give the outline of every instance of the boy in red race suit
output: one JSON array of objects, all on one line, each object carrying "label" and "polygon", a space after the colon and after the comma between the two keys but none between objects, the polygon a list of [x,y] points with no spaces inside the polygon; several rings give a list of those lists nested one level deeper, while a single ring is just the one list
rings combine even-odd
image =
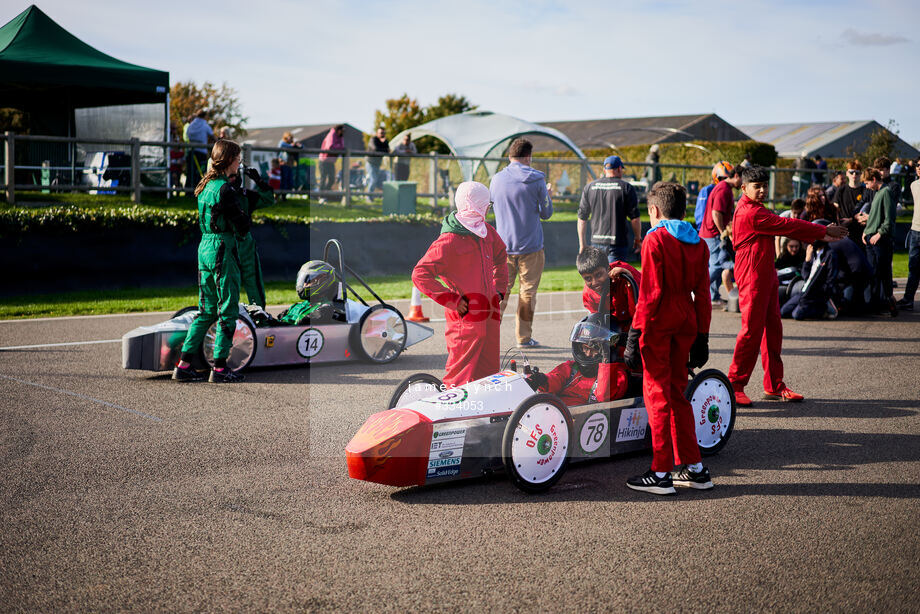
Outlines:
[{"label": "boy in red race suit", "polygon": [[778,280],[774,264],[774,237],[780,235],[797,239],[805,243],[837,241],[847,234],[847,228],[833,224],[826,227],[806,221],[781,217],[766,209],[763,203],[769,183],[769,172],[761,166],[750,166],[742,172],[742,196],[734,214],[733,241],[736,255],[735,270],[742,320],[728,377],[732,384],[738,405],[749,406],[753,403],[743,390],[750,379],[759,347],[764,371],[763,384],[766,398],[800,402],[805,397],[788,389],[783,379],[783,365],[781,357],[782,327],[778,297]]},{"label": "boy in red race suit", "polygon": [[[569,406],[573,406],[619,399],[625,394],[628,386],[628,373],[626,367],[619,358],[617,350],[621,336],[621,329],[614,322],[607,326],[608,319],[604,314],[594,313],[575,325],[571,335],[573,360],[563,362],[547,374],[536,372],[526,378],[534,389],[555,394]],[[606,265],[606,255],[601,252]]]},{"label": "boy in red race suit", "polygon": [[633,286],[627,281],[625,273],[632,276],[637,286],[641,283],[641,275],[636,269],[627,263],[620,261],[609,262],[606,253],[597,247],[590,246],[585,248],[576,258],[576,267],[585,282],[582,298],[584,307],[590,312],[601,312],[601,295],[609,296],[609,312],[605,309],[602,313],[608,313],[624,330],[628,330],[635,312],[636,295]]},{"label": "boy in red race suit", "polygon": [[491,204],[489,188],[477,182],[464,182],[458,186],[455,199],[457,211],[449,213],[442,223],[441,233],[414,268],[412,278],[415,287],[445,308],[446,326],[445,335],[448,353],[443,384],[455,387],[498,372],[499,368],[501,308],[500,303],[507,291],[508,275],[506,248],[494,227],[485,222],[485,216]]},{"label": "boy in red race suit", "polygon": [[[702,367],[708,359],[708,335],[711,319],[711,304],[709,293],[708,249],[690,223],[683,221],[686,210],[686,191],[679,184],[658,182],[648,195],[648,208],[652,227],[642,244],[642,279],[636,311],[624,356],[627,365],[634,370],[641,366],[643,373],[643,393],[651,433],[653,456],[650,471],[626,480],[630,489],[663,495],[676,494],[674,484],[699,489],[713,488],[709,471],[702,465],[691,405],[684,395],[688,379],[688,368]],[[683,465],[674,472],[675,465]]]}]

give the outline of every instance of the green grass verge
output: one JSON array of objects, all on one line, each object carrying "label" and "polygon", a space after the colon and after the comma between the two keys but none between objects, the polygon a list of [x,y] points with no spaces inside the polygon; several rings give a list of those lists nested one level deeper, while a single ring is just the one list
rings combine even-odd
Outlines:
[{"label": "green grass verge", "polygon": [[[193,286],[159,288],[138,288],[101,291],[87,291],[6,297],[0,298],[0,319],[9,319],[163,311],[174,311],[197,302],[197,288]],[[553,267],[545,270],[539,289],[544,292],[582,290],[583,282],[574,267]],[[407,299],[411,297],[412,285],[407,275],[370,277],[366,281],[384,300]],[[266,283],[267,302],[271,305],[292,304],[298,300],[292,282],[278,282]],[[895,278],[907,277],[907,253],[894,253],[893,269]],[[373,298],[354,280],[348,282],[367,300]],[[517,283],[511,291],[516,292]]]}]

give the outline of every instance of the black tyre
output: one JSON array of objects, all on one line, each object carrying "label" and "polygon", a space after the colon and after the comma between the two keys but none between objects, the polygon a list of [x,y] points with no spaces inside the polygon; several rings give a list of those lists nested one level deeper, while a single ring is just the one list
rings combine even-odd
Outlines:
[{"label": "black tyre", "polygon": [[685,395],[691,404],[699,447],[703,456],[713,455],[725,446],[733,430],[736,414],[736,405],[732,386],[728,379],[722,372],[715,369],[708,369],[698,373],[688,385]]},{"label": "black tyre", "polygon": [[425,373],[415,373],[404,379],[396,388],[388,404],[387,409],[393,409],[399,407],[404,407],[414,401],[431,396],[441,391],[442,387],[442,381],[435,376]]},{"label": "black tyre", "polygon": [[357,325],[353,327],[350,340],[352,349],[359,358],[377,364],[385,364],[391,362],[397,358],[405,348],[407,337],[407,328],[404,318],[396,308],[385,304],[378,304],[370,307],[367,311],[363,313]]},{"label": "black tyre", "polygon": [[[241,317],[237,319],[230,353],[227,360],[227,366],[234,371],[242,370],[249,366],[255,357],[257,348],[255,328],[247,318]],[[214,363],[214,346],[217,328],[220,321],[216,321],[207,331],[203,345],[204,356],[209,365],[213,367]]]},{"label": "black tyre", "polygon": [[567,406],[557,397],[551,394],[538,394],[523,401],[511,415],[505,428],[502,445],[502,458],[506,471],[514,485],[528,493],[542,492],[550,488],[560,479],[568,464],[573,436],[573,420]]},{"label": "black tyre", "polygon": [[182,308],[174,313],[170,319],[178,317],[190,312],[198,312],[199,309],[197,305],[193,306],[187,306]]}]

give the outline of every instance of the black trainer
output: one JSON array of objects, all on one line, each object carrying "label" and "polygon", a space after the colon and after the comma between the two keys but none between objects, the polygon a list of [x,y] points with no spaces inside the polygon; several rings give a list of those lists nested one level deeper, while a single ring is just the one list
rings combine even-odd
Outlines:
[{"label": "black trainer", "polygon": [[212,369],[210,375],[209,382],[216,383],[237,383],[243,381],[244,376],[228,368],[226,368],[221,371],[219,371]]},{"label": "black trainer", "polygon": [[172,379],[179,382],[196,382],[204,380],[204,376],[200,373],[196,371],[191,367],[183,368],[176,366],[172,375]]},{"label": "black trainer", "polygon": [[908,300],[905,298],[900,298],[896,303],[896,305],[899,309],[909,311],[913,311],[914,304],[914,300]]},{"label": "black trainer", "polygon": [[647,492],[660,495],[671,495],[676,494],[670,474],[659,478],[654,471],[650,470],[643,475],[631,477],[625,482],[629,488],[634,490]]},{"label": "black trainer", "polygon": [[685,465],[678,470],[671,472],[671,477],[674,485],[696,489],[704,490],[714,488],[709,470],[705,467],[699,472],[693,472]]}]

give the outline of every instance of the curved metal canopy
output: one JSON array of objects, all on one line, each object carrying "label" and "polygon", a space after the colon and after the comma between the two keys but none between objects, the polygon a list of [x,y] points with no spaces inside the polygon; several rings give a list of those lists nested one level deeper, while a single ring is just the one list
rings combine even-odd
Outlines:
[{"label": "curved metal canopy", "polygon": [[572,151],[583,161],[590,174],[595,177],[583,153],[567,136],[558,130],[523,120],[512,116],[479,110],[475,110],[434,120],[401,132],[390,140],[391,149],[401,142],[405,134],[411,133],[413,139],[425,136],[431,136],[445,143],[453,155],[463,158],[478,158],[478,160],[459,160],[464,180],[472,180],[480,166],[484,166],[489,177],[497,171],[500,161],[484,159],[491,156],[496,157],[501,155],[509,144],[517,137],[530,134],[539,134],[559,141]]}]

